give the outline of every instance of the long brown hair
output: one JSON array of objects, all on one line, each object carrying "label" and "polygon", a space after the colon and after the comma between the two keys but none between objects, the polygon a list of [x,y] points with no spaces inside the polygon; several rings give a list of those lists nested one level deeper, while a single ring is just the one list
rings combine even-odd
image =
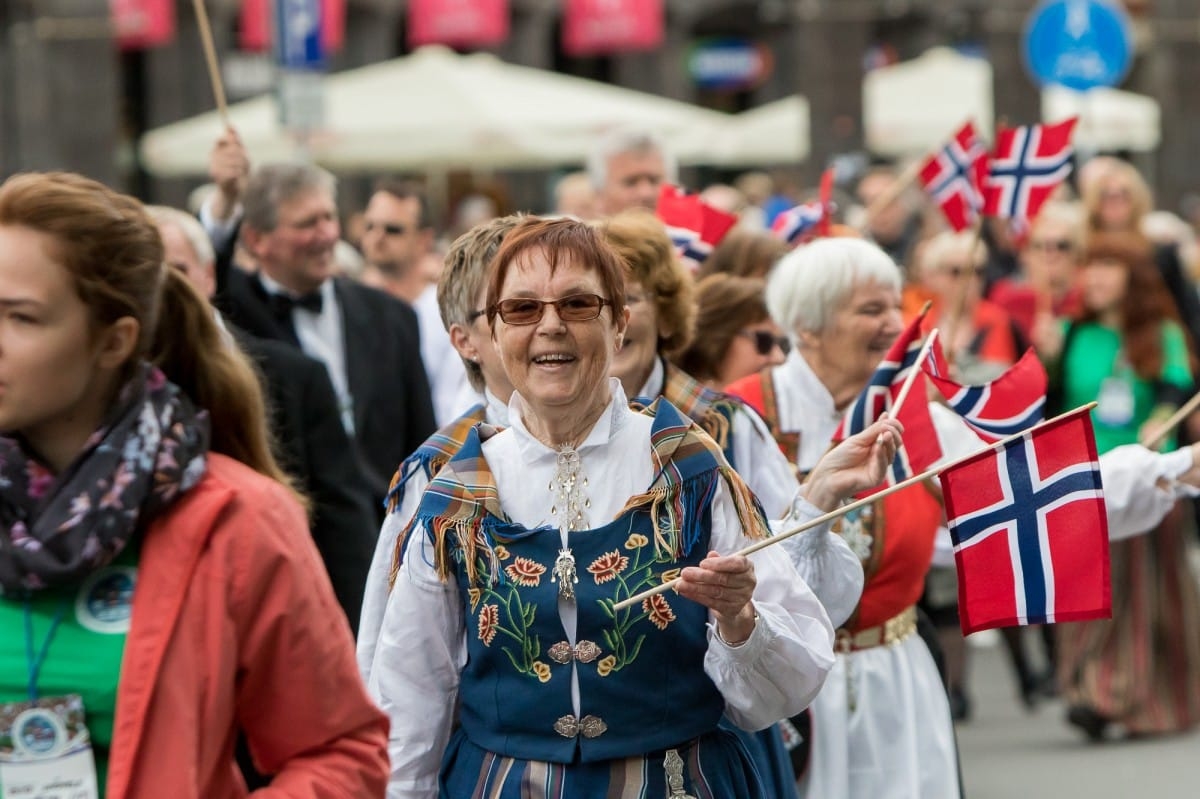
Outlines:
[{"label": "long brown hair", "polygon": [[267,476],[295,488],[272,454],[263,391],[248,357],[225,339],[210,306],[180,273],[165,266],[163,245],[157,227],[139,201],[85,177],[69,173],[26,173],[10,177],[0,188],[0,224],[24,226],[53,238],[56,258],[67,270],[96,327],[105,327],[126,316],[137,320],[140,329],[138,346],[126,367],[126,379],[142,359],[154,363],[200,407],[208,411],[212,424],[210,450],[229,456]]},{"label": "long brown hair", "polygon": [[[1164,361],[1162,326],[1165,320],[1179,321],[1176,309],[1154,262],[1152,244],[1139,234],[1130,232],[1098,232],[1090,235],[1085,246],[1083,264],[1099,261],[1112,261],[1122,264],[1128,272],[1128,282],[1120,306],[1122,343],[1129,362],[1138,376],[1145,380],[1156,380],[1161,374]],[[1095,321],[1099,314],[1094,310],[1085,308],[1080,321]]]}]

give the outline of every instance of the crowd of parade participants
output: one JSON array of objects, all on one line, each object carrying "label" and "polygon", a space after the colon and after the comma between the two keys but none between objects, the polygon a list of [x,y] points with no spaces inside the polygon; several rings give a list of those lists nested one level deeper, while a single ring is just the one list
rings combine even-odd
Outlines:
[{"label": "crowd of parade participants", "polygon": [[[771,233],[771,219],[804,198],[757,172],[699,195],[738,222],[710,252],[683,253],[655,209],[663,188],[680,182],[668,145],[641,131],[618,131],[599,144],[585,171],[567,176],[543,212],[505,215],[474,198],[457,235],[438,238],[425,190],[415,181],[381,181],[363,210],[342,226],[335,178],[314,165],[253,164],[232,129],[213,145],[210,190],[193,213],[148,205],[73,173],[16,174],[0,187],[0,797],[49,773],[102,797],[450,797],[953,798],[963,794],[955,725],[973,720],[970,648],[959,629],[957,579],[942,498],[934,483],[917,484],[746,556],[738,551],[818,518],[880,484],[903,442],[904,425],[886,416],[844,440],[834,433],[899,334],[924,308],[961,383],[986,384],[1033,348],[1049,376],[1046,417],[1090,403],[1110,528],[1112,619],[1001,630],[1013,669],[1012,698],[1031,710],[1055,697],[1084,741],[1179,734],[1200,722],[1200,620],[1192,498],[1200,491],[1200,424],[1153,435],[1193,393],[1200,333],[1200,253],[1187,222],[1155,211],[1147,184],[1127,162],[1094,158],[1021,230],[988,219],[979,236],[950,232],[894,167],[872,167],[841,195],[828,234],[792,244]],[[945,459],[984,445],[930,394],[909,400],[929,403]]]}]

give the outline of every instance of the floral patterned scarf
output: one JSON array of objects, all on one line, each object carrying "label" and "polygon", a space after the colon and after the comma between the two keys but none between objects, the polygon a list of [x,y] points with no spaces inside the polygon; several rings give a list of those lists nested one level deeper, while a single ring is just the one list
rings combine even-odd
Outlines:
[{"label": "floral patterned scarf", "polygon": [[145,363],[121,392],[110,415],[72,463],[58,476],[30,456],[16,438],[0,437],[0,594],[11,595],[75,582],[112,561],[151,519],[197,483],[205,472],[209,438],[209,418],[156,368]]}]

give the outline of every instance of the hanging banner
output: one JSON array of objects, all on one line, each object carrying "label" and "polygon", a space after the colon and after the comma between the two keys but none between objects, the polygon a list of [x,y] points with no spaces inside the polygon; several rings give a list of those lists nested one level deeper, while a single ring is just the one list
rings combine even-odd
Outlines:
[{"label": "hanging banner", "polygon": [[117,43],[122,50],[146,49],[163,45],[173,40],[175,33],[175,13],[173,0],[110,0],[110,7]]},{"label": "hanging banner", "polygon": [[564,11],[563,26],[563,50],[569,56],[588,56],[656,49],[662,44],[664,33],[664,13],[662,0],[567,0]]},{"label": "hanging banner", "polygon": [[465,49],[488,47],[502,43],[509,35],[509,15],[508,0],[413,0],[409,3],[408,30],[408,42],[410,49],[429,44],[441,44]]},{"label": "hanging banner", "polygon": [[[239,49],[246,52],[264,53],[270,51],[272,46],[272,4],[280,0],[242,0],[239,19],[238,33]],[[320,0],[320,26],[322,51],[326,54],[338,52],[343,46],[345,34],[346,0]]]}]

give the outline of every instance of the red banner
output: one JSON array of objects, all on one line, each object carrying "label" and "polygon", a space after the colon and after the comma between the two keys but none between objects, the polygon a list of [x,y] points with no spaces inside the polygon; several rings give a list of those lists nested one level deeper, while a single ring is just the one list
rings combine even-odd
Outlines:
[{"label": "red banner", "polygon": [[175,36],[175,13],[173,0],[110,0],[110,7],[117,42],[120,48],[126,50],[142,49],[160,46],[169,43]]},{"label": "red banner", "polygon": [[[239,49],[249,52],[264,52],[270,50],[272,43],[272,14],[273,0],[242,0],[239,24]],[[326,55],[340,51],[344,42],[345,32],[346,0],[321,0],[320,8],[323,51]]]},{"label": "red banner", "polygon": [[662,0],[567,0],[564,11],[563,28],[563,48],[568,56],[585,56],[654,49],[662,44],[664,32],[664,13]]},{"label": "red banner", "polygon": [[441,44],[463,48],[489,47],[503,42],[509,34],[509,9],[507,0],[412,0],[409,4],[408,29],[408,42],[411,49],[426,44]]}]

